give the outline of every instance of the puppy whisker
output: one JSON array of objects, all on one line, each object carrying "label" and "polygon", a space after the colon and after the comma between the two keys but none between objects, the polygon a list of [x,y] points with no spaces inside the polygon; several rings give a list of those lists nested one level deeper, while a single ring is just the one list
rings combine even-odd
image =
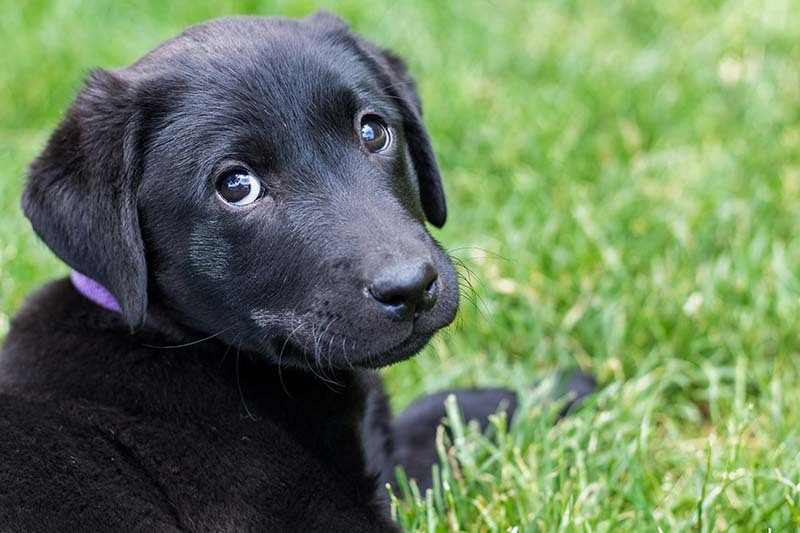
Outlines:
[{"label": "puppy whisker", "polygon": [[488,307],[476,289],[472,279],[476,280],[479,284],[483,285],[481,278],[461,259],[449,252],[448,254],[451,260],[457,267],[456,272],[458,281],[459,291],[462,297],[469,302],[478,311],[482,318],[487,319],[488,311]]},{"label": "puppy whisker", "polygon": [[328,352],[327,363],[332,375],[336,380],[335,368],[333,364],[333,352],[332,354],[333,347],[333,343],[335,339],[336,335],[331,333],[330,339],[328,345]]},{"label": "puppy whisker", "polygon": [[342,387],[342,385],[336,378],[335,373],[330,365],[330,350],[328,354],[329,369],[334,377],[329,378],[325,373],[322,363],[322,345],[325,336],[335,321],[331,320],[326,323],[325,329],[321,333],[315,345],[315,352],[318,347],[316,362],[317,361],[319,371],[325,377],[327,382],[337,387]]},{"label": "puppy whisker", "polygon": [[321,380],[330,390],[334,390],[330,385],[340,385],[337,383],[332,381],[323,374],[319,364],[319,337],[316,332],[316,328],[313,324],[311,327],[311,334],[313,342],[313,347],[314,351],[313,358],[314,358],[313,362],[308,359],[308,352],[305,348],[303,349],[304,357],[307,366],[314,376]]},{"label": "puppy whisker", "polygon": [[221,368],[224,363],[231,348],[236,342],[238,339],[240,335],[237,333],[232,342],[227,346],[222,358],[221,359],[218,365],[218,368]]},{"label": "puppy whisker", "polygon": [[294,334],[307,324],[300,322],[290,333],[286,338],[284,342],[278,355],[278,374],[279,380],[283,389],[287,396],[292,397],[285,385],[282,374],[282,358],[285,350]]},{"label": "puppy whisker", "polygon": [[174,349],[187,347],[202,343],[212,339],[224,333],[232,328],[234,326],[229,326],[216,333],[198,340],[186,343],[174,345],[164,345],[162,346],[143,343],[141,345],[148,348],[159,349]]},{"label": "puppy whisker", "polygon": [[343,337],[342,340],[342,350],[343,356],[348,366],[352,371],[353,367],[353,366],[351,361],[347,353],[346,345],[347,341],[347,337]]},{"label": "puppy whisker", "polygon": [[245,409],[247,415],[253,422],[257,421],[256,419],[250,411],[244,396],[240,378],[239,369],[239,364],[241,348],[241,341],[238,345],[237,350],[235,365],[235,370],[237,386],[241,401]]},{"label": "puppy whisker", "polygon": [[496,252],[481,247],[469,245],[467,246],[463,246],[452,248],[446,249],[446,252],[452,257],[453,252],[458,252],[466,250],[476,250],[481,252],[492,258],[510,262],[511,259]]}]

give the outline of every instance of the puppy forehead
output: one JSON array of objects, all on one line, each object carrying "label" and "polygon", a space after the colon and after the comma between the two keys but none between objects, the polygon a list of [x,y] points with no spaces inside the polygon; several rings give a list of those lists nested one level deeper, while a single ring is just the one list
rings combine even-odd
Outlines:
[{"label": "puppy forehead", "polygon": [[155,72],[181,80],[191,87],[229,91],[243,90],[253,92],[261,91],[275,96],[286,95],[302,95],[310,90],[364,87],[378,81],[380,74],[361,49],[355,36],[341,26],[327,28],[310,25],[304,21],[270,17],[231,17],[210,21],[187,29],[181,35],[162,44],[132,67],[136,70]]},{"label": "puppy forehead", "polygon": [[359,47],[357,40],[342,26],[326,29],[289,19],[249,17],[235,17],[212,21],[192,28],[153,51],[133,67],[139,70],[154,72],[168,80],[159,99],[169,96],[167,130],[172,126],[185,128],[185,122],[191,122],[196,133],[206,135],[222,128],[227,135],[238,129],[243,134],[251,134],[266,126],[265,132],[280,130],[286,134],[286,126],[301,123],[313,128],[347,124],[359,108],[370,107],[384,114],[388,120],[398,120],[399,116],[392,99],[382,91],[389,81],[377,66]]}]

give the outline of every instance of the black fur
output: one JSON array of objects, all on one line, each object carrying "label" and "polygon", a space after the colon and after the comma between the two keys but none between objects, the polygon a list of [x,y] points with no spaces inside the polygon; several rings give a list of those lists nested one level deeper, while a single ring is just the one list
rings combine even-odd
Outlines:
[{"label": "black fur", "polygon": [[[0,357],[0,531],[395,531],[382,488],[398,461],[405,461],[425,485],[426,452],[413,453],[420,434],[432,435],[441,415],[441,402],[393,421],[375,369],[411,356],[454,317],[459,300],[455,273],[447,255],[425,229],[425,219],[440,227],[446,219],[444,192],[414,86],[402,61],[351,33],[343,21],[323,12],[302,21],[248,17],[221,19],[190,28],[128,68],[93,72],[41,155],[32,164],[22,206],[38,235],[70,266],[104,284],[121,303],[121,315],[87,301],[67,280],[52,282],[30,298],[14,319]],[[368,295],[369,281],[387,268],[427,260],[438,273],[438,301],[411,321],[394,319]],[[261,177],[269,194],[247,208],[228,205],[216,194],[217,177],[235,165]],[[390,127],[394,141],[386,153],[372,154],[362,148],[357,132],[362,113],[379,114]],[[485,419],[510,392],[459,392],[471,416]]]}]

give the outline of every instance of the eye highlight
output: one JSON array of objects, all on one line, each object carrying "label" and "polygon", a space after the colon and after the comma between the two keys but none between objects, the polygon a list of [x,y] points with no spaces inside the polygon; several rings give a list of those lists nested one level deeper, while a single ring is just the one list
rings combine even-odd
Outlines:
[{"label": "eye highlight", "polygon": [[225,201],[230,204],[238,206],[243,206],[251,204],[263,196],[263,188],[261,182],[258,178],[248,171],[243,169],[236,169],[224,173],[217,182],[217,190],[220,197]]},{"label": "eye highlight", "polygon": [[391,137],[388,128],[380,118],[374,115],[366,115],[361,119],[360,133],[361,141],[370,153],[377,153],[383,151],[390,145]]}]

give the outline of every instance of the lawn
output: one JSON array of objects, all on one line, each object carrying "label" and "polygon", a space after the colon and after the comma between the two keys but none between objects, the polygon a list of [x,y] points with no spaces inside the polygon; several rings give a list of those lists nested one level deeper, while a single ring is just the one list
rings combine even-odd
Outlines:
[{"label": "lawn", "polygon": [[[358,31],[405,56],[420,84],[427,121],[446,183],[451,214],[447,226],[433,234],[465,264],[475,292],[467,292],[457,323],[416,358],[384,371],[397,410],[422,394],[453,386],[509,384],[523,391],[527,407],[512,425],[499,415],[488,437],[454,419],[455,444],[443,441],[439,487],[426,495],[412,489],[393,506],[398,519],[411,531],[783,531],[800,529],[800,352],[800,241],[794,233],[800,224],[800,10],[793,0],[667,1],[470,0],[459,2],[353,0],[320,4],[349,20]],[[8,331],[10,317],[34,286],[67,270],[36,239],[17,207],[26,164],[35,156],[91,66],[124,66],[189,24],[231,12],[303,16],[316,6],[306,1],[147,2],[0,2],[3,42],[0,93],[0,338]],[[558,406],[540,402],[544,392],[525,388],[559,366],[594,372],[602,386],[580,412],[553,426]]]}]

